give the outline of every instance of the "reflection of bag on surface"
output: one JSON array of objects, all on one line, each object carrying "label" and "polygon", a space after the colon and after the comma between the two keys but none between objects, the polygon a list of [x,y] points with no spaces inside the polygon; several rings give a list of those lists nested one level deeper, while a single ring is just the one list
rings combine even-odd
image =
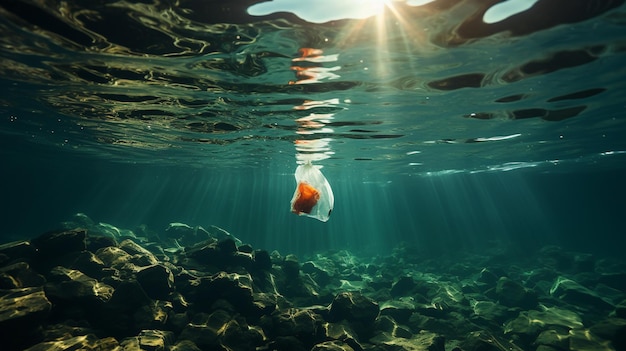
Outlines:
[{"label": "reflection of bag on surface", "polygon": [[334,196],[330,185],[320,170],[309,162],[297,167],[295,174],[297,185],[294,195],[291,201],[291,211],[299,215],[304,215],[315,218],[326,223],[334,206]]}]

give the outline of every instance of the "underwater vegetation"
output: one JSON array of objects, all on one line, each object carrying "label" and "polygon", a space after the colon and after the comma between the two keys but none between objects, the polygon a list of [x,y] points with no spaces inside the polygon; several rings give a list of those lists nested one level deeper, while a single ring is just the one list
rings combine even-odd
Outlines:
[{"label": "underwater vegetation", "polygon": [[556,351],[565,350],[626,350],[626,265],[619,259],[598,258],[548,245],[535,253],[515,254],[515,250],[489,243],[481,254],[430,255],[412,247],[399,245],[390,255],[365,257],[343,250],[299,258],[291,254],[254,249],[220,227],[194,227],[174,222],[160,233],[143,226],[132,231],[93,221],[84,214],[78,214],[60,229],[23,241],[0,245],[0,328],[4,336],[1,350],[314,350],[360,351],[365,350],[493,351],[518,350]]}]

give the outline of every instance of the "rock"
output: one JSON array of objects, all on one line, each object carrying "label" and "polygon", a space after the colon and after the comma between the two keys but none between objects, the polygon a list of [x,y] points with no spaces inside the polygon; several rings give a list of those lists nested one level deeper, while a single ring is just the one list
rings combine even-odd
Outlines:
[{"label": "rock", "polygon": [[342,292],[337,295],[331,303],[327,321],[332,322],[337,322],[342,320],[346,320],[350,322],[354,330],[359,334],[363,333],[367,334],[371,332],[373,327],[374,322],[379,313],[379,307],[378,303],[358,292]]},{"label": "rock", "polygon": [[153,265],[141,268],[136,274],[136,279],[150,298],[158,300],[165,300],[173,290],[174,286],[174,277],[171,271],[166,267],[160,264]]},{"label": "rock", "polygon": [[154,325],[159,323],[154,321],[159,318],[154,310],[156,308],[153,302],[145,293],[138,282],[134,281],[122,281],[115,289],[111,298],[108,303],[100,308],[93,309],[87,317],[94,327],[101,329],[118,338],[128,337],[136,335],[141,329],[150,328]]},{"label": "rock", "polygon": [[617,304],[615,311],[615,315],[620,318],[626,318],[626,300],[623,300]]},{"label": "rock", "polygon": [[491,324],[495,322],[495,325],[501,325],[506,319],[509,313],[506,307],[491,301],[475,301],[472,306],[473,312],[475,317],[480,320]]},{"label": "rock", "polygon": [[380,335],[370,341],[378,346],[381,350],[388,351],[394,351],[398,350],[409,351],[445,351],[445,341],[444,337],[434,333],[423,330],[408,339],[402,338],[385,337],[384,335]]},{"label": "rock", "polygon": [[406,327],[399,325],[392,317],[384,315],[380,315],[375,322],[375,327],[377,331],[381,331],[395,338],[411,338],[412,334],[410,330]]},{"label": "rock", "polygon": [[16,242],[11,242],[0,245],[0,265],[5,265],[15,260],[20,259],[27,261],[30,261],[35,253],[35,248],[30,242],[26,241],[14,241]]},{"label": "rock", "polygon": [[550,294],[555,297],[573,305],[579,306],[584,305],[589,309],[598,310],[609,310],[613,309],[613,305],[589,289],[570,279],[563,277],[558,277],[550,290]]},{"label": "rock", "polygon": [[560,333],[555,330],[546,330],[541,332],[535,341],[533,345],[540,346],[548,346],[558,350],[567,350],[569,346],[569,333],[565,332]]},{"label": "rock", "polygon": [[93,301],[98,302],[107,302],[111,297],[114,290],[111,286],[99,282],[95,279],[90,277],[79,271],[59,266],[52,269],[49,277],[49,281],[45,286],[46,293],[51,299],[60,300],[71,301],[72,303]]},{"label": "rock", "polygon": [[306,261],[302,266],[302,272],[308,274],[313,278],[315,282],[321,286],[328,285],[331,281],[331,273],[322,267],[320,267],[318,263],[313,261]]},{"label": "rock", "polygon": [[201,350],[195,343],[190,340],[182,340],[174,344],[170,349],[170,351],[201,351]]},{"label": "rock", "polygon": [[619,273],[609,273],[601,274],[598,279],[598,282],[619,290],[623,293],[626,293],[626,272],[621,272]]},{"label": "rock", "polygon": [[141,306],[132,312],[132,320],[134,329],[164,329],[169,316],[173,311],[171,302],[167,301],[157,301],[148,305]]},{"label": "rock", "polygon": [[511,342],[495,336],[487,331],[477,331],[469,333],[459,345],[463,351],[521,351],[524,350]]},{"label": "rock", "polygon": [[155,265],[159,262],[155,256],[149,251],[133,241],[129,239],[125,239],[119,244],[119,248],[123,250],[128,253],[131,257],[129,261],[136,265],[141,267],[144,266]]},{"label": "rock", "polygon": [[45,320],[49,313],[52,305],[46,297],[42,287],[31,287],[18,289],[4,290],[0,291],[0,329],[3,335],[10,337],[3,338],[3,347],[8,350],[19,349],[32,345],[32,339],[30,334]]},{"label": "rock", "polygon": [[490,270],[486,268],[483,268],[479,274],[477,279],[476,280],[481,283],[491,286],[496,285],[499,279],[497,275]]},{"label": "rock", "polygon": [[43,286],[46,281],[44,277],[32,270],[27,262],[19,262],[14,264],[0,268],[0,289],[12,289]]},{"label": "rock", "polygon": [[510,307],[517,307],[525,309],[530,309],[536,306],[537,302],[536,295],[526,289],[520,284],[506,277],[501,277],[496,284],[496,290],[495,292],[499,302],[504,305]]},{"label": "rock", "polygon": [[227,350],[240,350],[244,351],[246,350],[255,351],[263,342],[263,336],[259,331],[254,328],[250,328],[243,319],[232,319],[219,329],[218,334],[219,342],[222,347]]},{"label": "rock", "polygon": [[604,340],[600,339],[591,333],[586,329],[576,329],[572,329],[569,333],[569,351],[614,351],[615,349],[610,345],[609,341]]},{"label": "rock", "polygon": [[362,350],[363,348],[359,342],[357,334],[351,329],[350,325],[346,322],[341,322],[339,323],[325,323],[324,326],[326,337],[327,339],[340,341],[348,345],[355,350]]},{"label": "rock", "polygon": [[[211,235],[219,240],[228,239],[234,241],[237,246],[242,245],[242,241],[224,229],[214,225],[210,225],[210,231]],[[198,227],[203,230],[204,230],[202,227]]]},{"label": "rock", "polygon": [[383,316],[385,315],[390,316],[396,321],[400,323],[406,323],[409,319],[411,315],[415,310],[415,306],[412,302],[404,300],[391,300],[383,303],[380,307],[380,315]]},{"label": "rock", "polygon": [[364,323],[373,323],[379,313],[379,307],[378,303],[358,292],[342,292],[337,295],[330,306],[329,317],[329,321],[341,321],[339,320],[358,321]]},{"label": "rock", "polygon": [[274,351],[310,351],[310,348],[307,348],[302,341],[300,341],[297,337],[291,336],[278,336],[272,341],[268,345],[268,349]]},{"label": "rock", "polygon": [[51,341],[43,342],[26,349],[28,351],[46,351],[53,350],[57,351],[72,350],[115,350],[119,348],[119,345],[116,339],[112,337],[107,337],[99,340],[94,334],[89,334],[87,335],[83,335]]},{"label": "rock", "polygon": [[417,285],[413,278],[408,276],[402,277],[392,285],[390,293],[392,297],[410,296]]},{"label": "rock", "polygon": [[593,334],[610,341],[616,350],[626,350],[626,319],[622,318],[607,318],[597,323],[588,330]]},{"label": "rock", "polygon": [[109,274],[105,271],[106,265],[95,255],[89,251],[84,251],[80,253],[80,254],[72,264],[70,268],[78,270],[82,272],[87,275],[96,279],[101,279]]},{"label": "rock", "polygon": [[311,351],[354,351],[354,349],[350,346],[340,341],[334,340],[332,341],[328,341],[324,342],[314,345]]},{"label": "rock", "polygon": [[254,310],[254,303],[252,283],[252,277],[248,274],[244,274],[220,272],[212,276],[199,278],[192,283],[196,286],[190,286],[187,291],[180,291],[187,297],[198,306],[210,307],[213,302],[219,299],[224,299],[229,302],[243,312],[248,312]]},{"label": "rock", "polygon": [[268,323],[267,319],[262,319],[261,324],[266,334],[274,337],[287,336],[291,336],[295,337],[303,343],[308,348],[317,343],[323,341],[325,332],[323,325],[323,320],[320,315],[310,310],[306,310],[291,308],[290,309],[279,311],[272,313],[271,318]]},{"label": "rock", "polygon": [[86,250],[86,244],[85,240],[86,236],[86,230],[82,229],[75,229],[73,230],[58,232],[49,232],[31,240],[31,244],[36,248],[39,256],[45,259],[57,256],[63,253],[74,252],[78,251],[78,252]]},{"label": "rock", "polygon": [[110,246],[108,247],[102,248],[96,251],[95,256],[108,267],[120,266],[130,261],[132,256],[125,251],[117,247]]},{"label": "rock", "polygon": [[77,229],[73,230],[60,232],[48,232],[32,240],[31,243],[36,250],[35,259],[32,263],[33,268],[37,271],[45,273],[51,268],[58,265],[69,266],[82,251],[86,250],[86,231],[83,229]]},{"label": "rock", "polygon": [[210,234],[203,228],[199,226],[193,227],[186,224],[180,223],[170,223],[165,231],[165,237],[171,240],[175,240],[176,244],[180,244],[184,247],[192,246],[199,243],[212,239]]},{"label": "rock", "polygon": [[122,350],[145,350],[164,351],[169,349],[174,339],[174,334],[168,331],[154,330],[142,330],[137,336],[123,339],[120,344]]},{"label": "rock", "polygon": [[255,264],[254,267],[260,270],[269,270],[272,268],[272,264],[271,259],[268,252],[264,250],[254,250],[253,253],[253,259]]},{"label": "rock", "polygon": [[115,247],[118,245],[117,241],[113,238],[108,236],[92,235],[91,234],[87,236],[86,242],[87,240],[87,250],[91,252],[96,252],[100,249],[111,246],[111,247]]},{"label": "rock", "polygon": [[283,271],[285,274],[287,280],[295,280],[299,278],[300,268],[298,260],[296,256],[294,255],[287,255],[282,263]]},{"label": "rock", "polygon": [[504,325],[504,335],[513,334],[520,338],[524,343],[529,344],[535,340],[543,329],[551,328],[561,333],[565,333],[569,330],[575,328],[582,328],[583,324],[579,315],[570,311],[558,308],[548,308],[544,311],[539,311],[533,310],[520,312],[519,316],[513,320]]},{"label": "rock", "polygon": [[191,322],[187,324],[179,336],[178,340],[189,340],[202,349],[219,349],[218,332],[232,317],[228,312],[221,310],[217,310],[210,314],[201,313],[196,314]]}]

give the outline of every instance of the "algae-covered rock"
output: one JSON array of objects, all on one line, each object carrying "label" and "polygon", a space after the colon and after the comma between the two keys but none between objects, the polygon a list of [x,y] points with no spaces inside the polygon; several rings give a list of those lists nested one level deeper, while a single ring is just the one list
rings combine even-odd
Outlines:
[{"label": "algae-covered rock", "polygon": [[476,332],[471,332],[460,342],[460,346],[463,351],[524,351],[525,349],[521,348],[509,340],[494,335],[487,331],[474,331]]},{"label": "algae-covered rock", "polygon": [[573,305],[581,305],[594,310],[609,310],[613,308],[612,304],[604,299],[593,291],[570,279],[563,277],[559,277],[554,283],[550,291],[551,295]]},{"label": "algae-covered rock", "polygon": [[391,351],[403,350],[404,351],[445,351],[445,338],[441,335],[423,330],[409,338],[399,338],[393,337],[387,334],[380,334],[374,338],[370,339],[370,342],[376,345],[380,350]]},{"label": "algae-covered rock", "polygon": [[520,284],[506,277],[501,277],[497,282],[495,292],[500,303],[509,307],[518,307],[528,309],[535,307],[537,303],[537,299],[535,294],[525,288]]},{"label": "algae-covered rock", "polygon": [[616,318],[613,317],[602,320],[595,324],[589,329],[591,333],[611,342],[615,349],[620,350],[626,350],[626,319],[622,318]]},{"label": "algae-covered rock", "polygon": [[590,333],[588,329],[577,328],[570,331],[569,344],[569,351],[613,351],[616,349],[612,346],[610,341],[602,339],[596,336],[592,333]]},{"label": "algae-covered rock", "polygon": [[311,351],[355,351],[351,346],[343,342],[335,340],[331,341],[327,341],[314,345]]}]

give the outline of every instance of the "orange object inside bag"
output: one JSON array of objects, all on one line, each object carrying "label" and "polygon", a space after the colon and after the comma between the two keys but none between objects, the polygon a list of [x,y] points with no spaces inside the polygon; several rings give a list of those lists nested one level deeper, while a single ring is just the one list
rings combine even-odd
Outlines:
[{"label": "orange object inside bag", "polygon": [[292,206],[292,212],[298,214],[305,213],[310,214],[313,208],[317,203],[320,197],[319,191],[312,186],[305,182],[299,182],[297,189],[297,194]]}]

